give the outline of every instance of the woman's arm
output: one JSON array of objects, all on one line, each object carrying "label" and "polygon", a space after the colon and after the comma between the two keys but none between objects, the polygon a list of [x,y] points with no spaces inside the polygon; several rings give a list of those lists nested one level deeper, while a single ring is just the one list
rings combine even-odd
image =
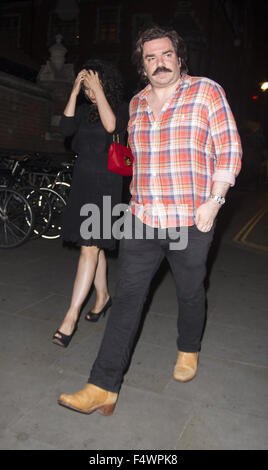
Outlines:
[{"label": "woman's arm", "polygon": [[77,130],[77,123],[75,117],[76,109],[77,97],[80,91],[82,83],[85,75],[83,70],[77,76],[75,81],[68,101],[63,113],[60,123],[60,129],[63,135],[67,137],[68,136],[72,136]]},{"label": "woman's arm", "polygon": [[80,91],[82,82],[83,82],[85,76],[85,72],[83,69],[77,76],[77,77],[75,81],[68,101],[63,114],[68,117],[73,117],[75,114],[75,112],[77,97]]}]

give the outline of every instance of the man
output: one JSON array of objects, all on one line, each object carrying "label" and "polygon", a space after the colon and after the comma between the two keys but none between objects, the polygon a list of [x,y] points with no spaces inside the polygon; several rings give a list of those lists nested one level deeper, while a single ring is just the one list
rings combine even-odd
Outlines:
[{"label": "man", "polygon": [[[145,31],[137,42],[134,57],[141,74],[150,83],[133,98],[130,104],[129,141],[135,159],[128,219],[136,226],[139,220],[143,235],[149,226],[151,230],[150,237],[138,235],[121,240],[119,263],[119,275],[112,309],[99,352],[87,384],[84,389],[72,395],[60,395],[59,404],[84,413],[91,413],[96,410],[107,415],[113,412],[124,375],[129,363],[149,285],[165,255],[172,269],[176,285],[179,306],[178,327],[178,356],[173,375],[175,380],[187,382],[196,375],[205,317],[205,296],[204,283],[207,255],[213,236],[215,220],[229,187],[233,185],[241,164],[241,145],[235,122],[223,90],[218,84],[206,78],[192,77],[186,74],[185,51],[184,43],[177,33],[156,26]],[[168,229],[179,229],[186,226],[188,230],[188,242],[183,249],[171,249],[172,238]]]}]

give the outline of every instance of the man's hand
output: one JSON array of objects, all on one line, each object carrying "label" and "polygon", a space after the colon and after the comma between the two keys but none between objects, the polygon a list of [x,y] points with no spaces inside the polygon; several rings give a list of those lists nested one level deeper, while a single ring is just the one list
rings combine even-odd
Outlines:
[{"label": "man's hand", "polygon": [[219,210],[221,206],[217,202],[212,199],[210,199],[198,207],[196,211],[195,218],[195,222],[198,229],[203,232],[207,232],[211,230],[213,224]]}]

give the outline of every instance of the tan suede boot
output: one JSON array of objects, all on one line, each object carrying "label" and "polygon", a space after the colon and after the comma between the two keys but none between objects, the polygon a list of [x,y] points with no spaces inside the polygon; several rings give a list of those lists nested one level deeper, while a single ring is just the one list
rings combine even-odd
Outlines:
[{"label": "tan suede boot", "polygon": [[199,353],[198,352],[194,353],[187,353],[179,351],[178,356],[177,362],[174,369],[174,379],[182,382],[186,382],[192,380],[195,376],[197,372],[198,358]]},{"label": "tan suede boot", "polygon": [[58,401],[59,404],[66,407],[79,412],[89,414],[95,411],[97,411],[104,415],[110,415],[113,413],[116,403],[118,397],[117,393],[110,392],[92,384],[87,384],[83,389],[79,391],[72,395],[62,394]]}]

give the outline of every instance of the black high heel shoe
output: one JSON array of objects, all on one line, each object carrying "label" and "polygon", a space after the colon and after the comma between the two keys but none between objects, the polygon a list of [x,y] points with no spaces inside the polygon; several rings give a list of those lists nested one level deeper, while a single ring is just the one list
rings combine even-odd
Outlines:
[{"label": "black high heel shoe", "polygon": [[97,322],[101,316],[101,315],[105,316],[107,310],[111,307],[112,303],[112,300],[110,296],[108,300],[101,311],[97,313],[90,312],[86,314],[85,319],[86,320],[92,322]]},{"label": "black high heel shoe", "polygon": [[[53,336],[52,341],[55,344],[66,348],[69,344],[78,327],[77,324],[76,324],[73,331],[70,335],[63,334],[59,329],[57,329]],[[55,335],[58,334],[62,337],[60,337]]]}]

